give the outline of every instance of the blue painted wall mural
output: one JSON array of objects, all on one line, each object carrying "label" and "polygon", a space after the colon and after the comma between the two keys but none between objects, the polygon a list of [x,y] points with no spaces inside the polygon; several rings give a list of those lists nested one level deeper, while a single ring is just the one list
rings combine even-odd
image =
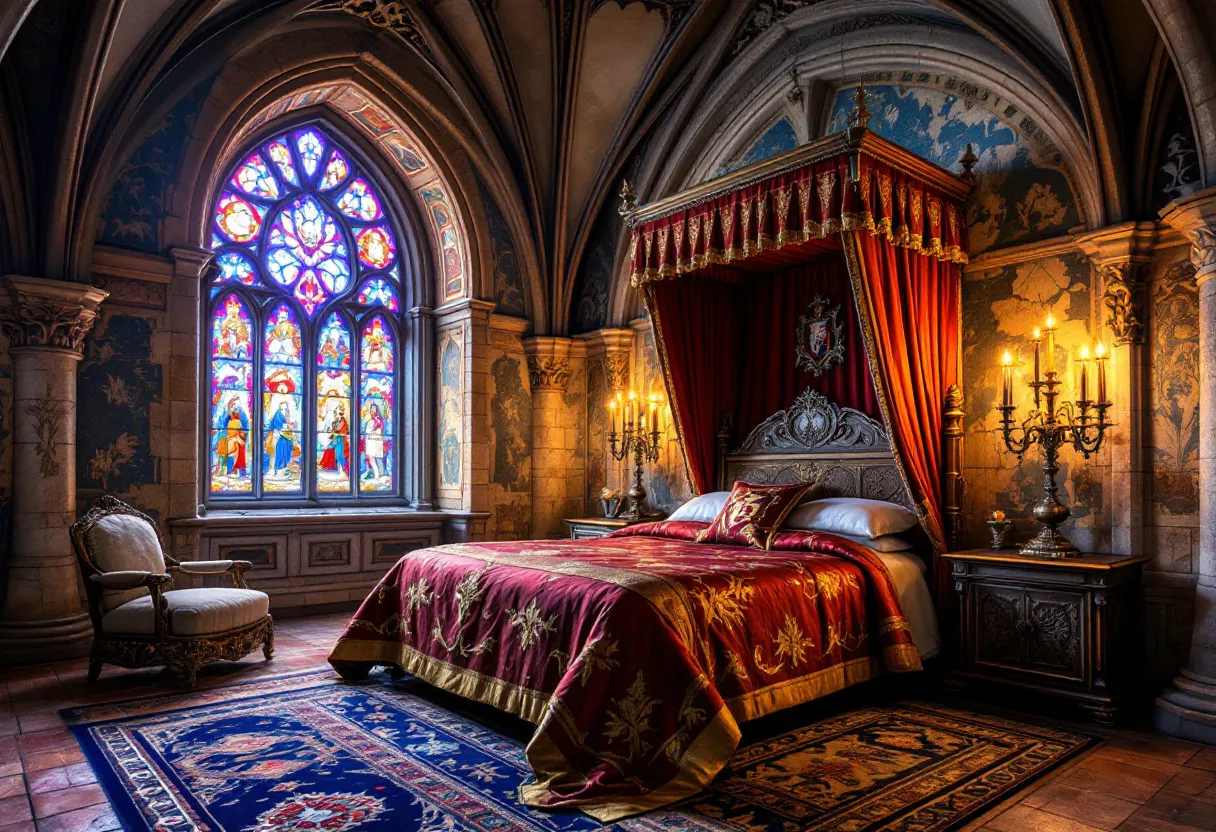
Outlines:
[{"label": "blue painted wall mural", "polygon": [[476,179],[479,193],[486,210],[486,219],[493,247],[494,267],[494,288],[497,313],[526,318],[524,286],[514,240],[501,209],[479,175]]},{"label": "blue painted wall mural", "polygon": [[799,143],[794,127],[788,119],[783,117],[767,129],[747,150],[737,161],[724,167],[715,174],[717,176],[753,164],[797,147]]},{"label": "blue painted wall mural", "polygon": [[200,83],[174,105],[122,167],[103,208],[99,223],[97,241],[106,245],[149,253],[161,253],[161,222],[170,212],[169,198],[171,187],[177,183],[185,147],[194,123],[214,82],[213,78]]},{"label": "blue painted wall mural", "polygon": [[1154,168],[1152,207],[1155,212],[1174,200],[1197,191],[1201,186],[1199,166],[1194,131],[1184,96],[1180,92],[1175,95],[1175,100],[1166,119],[1157,162]]},{"label": "blue painted wall mural", "polygon": [[[1041,240],[1066,233],[1068,229],[1081,223],[1075,196],[1058,151],[1032,120],[1017,108],[973,84],[939,75],[885,72],[878,76],[903,83],[867,83],[870,129],[934,163],[955,172],[969,142],[979,159],[975,169],[978,181],[967,211],[972,254],[995,247]],[[828,132],[844,130],[855,100],[856,86],[840,88],[832,107]]]},{"label": "blue painted wall mural", "polygon": [[[134,486],[158,482],[157,462],[150,451],[151,405],[162,401],[162,365],[151,362],[153,321],[144,317],[122,314],[111,314],[95,327],[86,342],[78,380],[77,425],[77,488],[84,503],[98,492],[124,493]],[[105,418],[95,418],[104,412]]]}]

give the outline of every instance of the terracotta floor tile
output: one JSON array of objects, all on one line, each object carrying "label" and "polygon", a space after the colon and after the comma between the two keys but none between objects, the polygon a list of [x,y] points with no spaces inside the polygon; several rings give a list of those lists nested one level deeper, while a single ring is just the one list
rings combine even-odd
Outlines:
[{"label": "terracotta floor tile", "polygon": [[23,770],[21,761],[18,759],[6,759],[0,762],[0,777],[19,775]]},{"label": "terracotta floor tile", "polygon": [[1216,748],[1205,748],[1187,762],[1188,766],[1212,771],[1216,771]]},{"label": "terracotta floor tile", "polygon": [[8,717],[0,720],[0,736],[16,735],[20,729],[17,717]]},{"label": "terracotta floor tile", "polygon": [[89,807],[37,820],[37,832],[110,832],[121,828],[120,822],[107,804],[99,804]]},{"label": "terracotta floor tile", "polygon": [[106,798],[100,786],[96,783],[67,789],[31,795],[35,818],[44,818],[76,810],[106,802]]},{"label": "terracotta floor tile", "polygon": [[3,799],[26,794],[26,786],[24,777],[20,775],[11,775],[6,777],[0,778],[0,799]]},{"label": "terracotta floor tile", "polygon": [[54,729],[63,729],[65,724],[57,709],[67,705],[67,701],[59,700],[55,711],[43,711],[18,717],[20,724],[21,733],[31,733]]},{"label": "terracotta floor tile", "polygon": [[1011,808],[983,827],[984,832],[1095,832],[1096,828],[1071,819],[1032,808],[1018,805]]},{"label": "terracotta floor tile", "polygon": [[88,763],[79,763],[74,765],[34,772],[26,775],[29,792],[35,794],[50,792],[93,783],[97,782],[97,777]]},{"label": "terracotta floor tile", "polygon": [[0,832],[36,832],[36,827],[34,821],[31,820],[27,821],[23,821],[11,824],[0,825]]},{"label": "terracotta floor tile", "polygon": [[1199,769],[1186,768],[1174,776],[1164,787],[1168,790],[1190,795],[1202,795],[1216,783],[1216,772],[1211,772]]},{"label": "terracotta floor tile", "polygon": [[1172,829],[1178,832],[1191,832],[1196,829],[1205,832],[1216,830],[1216,804],[1194,797],[1177,793],[1162,791],[1137,810],[1120,829],[1123,829],[1130,824],[1132,828],[1159,829]]},{"label": "terracotta floor tile", "polygon": [[1072,819],[1103,830],[1113,830],[1140,808],[1140,804],[1105,794],[1078,789],[1061,783],[1055,783],[1040,791],[1048,798],[1036,807],[1041,810]]},{"label": "terracotta floor tile", "polygon": [[1152,759],[1176,765],[1183,765],[1206,747],[1202,745],[1175,739],[1157,734],[1138,734],[1115,737],[1104,744],[1103,748],[1118,751],[1125,751],[1140,757]]},{"label": "terracotta floor tile", "polygon": [[1149,769],[1104,757],[1100,757],[1095,754],[1086,759],[1066,777],[1061,782],[1066,785],[1083,790],[1092,791],[1140,803],[1144,803],[1177,773],[1182,770],[1180,766],[1172,766],[1170,770]]},{"label": "terracotta floor tile", "polygon": [[82,751],[78,748],[37,752],[31,755],[22,757],[22,762],[27,773],[73,765],[85,762],[85,758]]},{"label": "terracotta floor tile", "polygon": [[0,800],[0,824],[7,824],[30,820],[33,816],[29,800],[24,794]]},{"label": "terracotta floor tile", "polygon": [[23,755],[41,751],[47,751],[73,747],[77,744],[74,736],[67,729],[61,728],[23,733],[18,738],[18,748]]}]

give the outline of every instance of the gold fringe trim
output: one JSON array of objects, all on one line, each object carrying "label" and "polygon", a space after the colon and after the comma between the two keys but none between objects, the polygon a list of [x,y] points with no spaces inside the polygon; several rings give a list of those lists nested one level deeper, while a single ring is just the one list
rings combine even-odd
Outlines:
[{"label": "gold fringe trim", "polygon": [[[667,805],[702,791],[729,762],[741,738],[741,732],[729,709],[724,706],[684,752],[678,763],[679,769],[676,776],[654,791],[629,799],[595,803],[563,803],[560,808],[576,808],[602,822],[607,823]],[[526,805],[542,808],[556,808],[551,801],[554,796],[549,785],[563,781],[562,773],[572,770],[567,760],[545,734],[537,733],[526,748],[527,759],[535,772],[554,772],[541,782],[522,786],[519,791],[521,801]]]},{"label": "gold fringe trim", "polygon": [[486,704],[519,717],[533,724],[539,724],[548,708],[551,695],[536,691],[467,669],[455,666],[441,660],[424,654],[404,644],[379,641],[340,639],[329,656],[330,663],[337,661],[366,662],[399,666],[408,673],[448,692]]},{"label": "gold fringe trim", "polygon": [[729,700],[725,703],[739,723],[759,718],[778,711],[814,700],[881,675],[882,666],[876,657],[863,657],[820,670],[810,674],[745,693]]}]

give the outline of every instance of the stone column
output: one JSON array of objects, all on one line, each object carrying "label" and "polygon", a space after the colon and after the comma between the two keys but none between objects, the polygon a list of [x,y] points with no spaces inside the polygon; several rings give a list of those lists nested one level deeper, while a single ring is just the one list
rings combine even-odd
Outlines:
[{"label": "stone column", "polygon": [[97,319],[99,305],[108,293],[80,284],[9,275],[5,280],[11,302],[0,311],[0,325],[8,339],[14,367],[14,521],[12,554],[0,617],[0,664],[50,661],[86,655],[93,631],[87,614],[83,609],[76,562],[67,532],[76,515],[76,420],[77,374],[84,338]]},{"label": "stone column", "polygon": [[1102,279],[1104,305],[1106,312],[1099,340],[1110,352],[1111,382],[1108,396],[1114,404],[1108,416],[1114,424],[1107,434],[1111,471],[1111,552],[1119,554],[1140,554],[1144,552],[1146,462],[1143,454],[1147,391],[1143,322],[1145,282],[1152,257],[1152,246],[1156,231],[1154,223],[1127,223],[1082,235],[1077,242]]},{"label": "stone column", "polygon": [[1210,188],[1174,202],[1162,211],[1162,218],[1190,240],[1199,294],[1200,392],[1200,450],[1199,473],[1200,517],[1200,555],[1195,601],[1195,618],[1188,666],[1157,701],[1153,721],[1156,728],[1168,734],[1211,744],[1216,742],[1216,278],[1216,188]]},{"label": "stone column", "polygon": [[623,493],[629,490],[628,478],[622,475],[624,465],[612,459],[608,439],[610,433],[608,402],[618,394],[626,395],[629,387],[634,331],[627,329],[604,329],[576,337],[576,341],[585,344],[587,372],[587,424],[586,507],[588,516],[600,516],[603,512],[600,497],[603,488]]},{"label": "stone column", "polygon": [[575,448],[576,430],[572,424],[574,414],[569,413],[563,398],[572,377],[571,338],[539,337],[524,339],[532,396],[533,452],[532,480],[533,496],[533,534],[539,538],[565,537],[564,523],[567,501],[567,470]]}]

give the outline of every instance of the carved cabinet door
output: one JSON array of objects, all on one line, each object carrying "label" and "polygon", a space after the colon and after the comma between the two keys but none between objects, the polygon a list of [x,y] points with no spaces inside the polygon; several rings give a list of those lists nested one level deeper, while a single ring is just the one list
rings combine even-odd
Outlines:
[{"label": "carved cabinet door", "polygon": [[1080,593],[1032,589],[1026,592],[1026,616],[1027,663],[1030,668],[1080,682],[1085,681],[1084,652],[1085,639],[1084,624],[1085,595]]},{"label": "carved cabinet door", "polygon": [[1025,593],[1023,588],[979,583],[971,586],[970,604],[973,621],[971,636],[974,641],[974,659],[977,664],[1016,667],[1023,665],[1025,658],[1024,644],[1019,631],[1019,624],[1023,618],[1025,602]]}]

